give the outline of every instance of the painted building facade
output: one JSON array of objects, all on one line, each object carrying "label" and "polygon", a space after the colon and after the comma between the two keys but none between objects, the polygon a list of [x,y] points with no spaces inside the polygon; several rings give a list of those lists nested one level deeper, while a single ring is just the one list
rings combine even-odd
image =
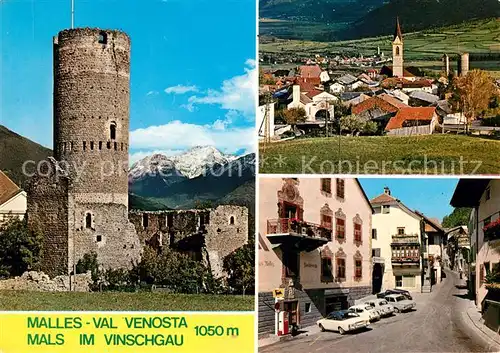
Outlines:
[{"label": "painted building facade", "polygon": [[454,207],[469,207],[473,208],[470,219],[469,228],[471,251],[471,267],[470,280],[473,284],[471,289],[475,296],[477,307],[482,310],[485,306],[485,300],[494,293],[488,290],[485,282],[485,278],[500,262],[500,180],[478,179],[461,179],[456,188],[450,204]]},{"label": "painted building facade", "polygon": [[[268,177],[260,178],[259,217],[259,334],[276,334],[278,329],[278,317],[283,311],[291,323],[295,323],[300,326],[315,324],[316,320],[335,310],[344,309],[353,304],[355,300],[371,294],[371,225],[372,209],[364,192],[357,179],[306,178],[279,178]],[[277,289],[283,292],[282,298],[274,298],[272,292]],[[276,303],[280,308],[275,310]]]},{"label": "painted building facade", "polygon": [[387,186],[383,193],[370,201],[374,210],[372,225],[372,250],[374,258],[374,277],[373,292],[377,293],[384,289],[398,288],[415,292],[421,290],[422,283],[421,279],[423,262],[421,254],[422,232],[421,217],[392,195],[390,190]]}]

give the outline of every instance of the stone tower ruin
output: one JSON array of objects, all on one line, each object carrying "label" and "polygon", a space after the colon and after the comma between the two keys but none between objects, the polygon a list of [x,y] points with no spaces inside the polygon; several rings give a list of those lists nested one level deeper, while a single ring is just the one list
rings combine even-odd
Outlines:
[{"label": "stone tower ruin", "polygon": [[463,53],[458,56],[458,76],[467,76],[467,75],[469,71],[469,64],[470,60],[469,59],[469,53]]},{"label": "stone tower ruin", "polygon": [[53,99],[54,129],[53,159],[45,164],[45,170],[34,177],[28,190],[28,222],[31,227],[39,227],[44,235],[43,271],[51,275],[65,274],[73,271],[73,265],[87,253],[97,252],[99,263],[108,268],[130,267],[140,256],[141,246],[134,227],[128,220],[128,164],[130,85],[130,39],[127,34],[119,31],[84,28],[62,30],[53,41],[54,66],[54,95]]}]

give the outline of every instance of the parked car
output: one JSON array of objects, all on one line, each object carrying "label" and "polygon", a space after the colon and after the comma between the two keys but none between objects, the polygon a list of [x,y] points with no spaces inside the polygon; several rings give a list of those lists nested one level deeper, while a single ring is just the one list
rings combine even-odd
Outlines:
[{"label": "parked car", "polygon": [[377,298],[384,298],[388,295],[393,294],[401,294],[408,298],[406,299],[413,300],[413,299],[411,295],[407,290],[395,289],[388,289],[384,291],[377,294]]},{"label": "parked car", "polygon": [[375,321],[380,320],[381,316],[379,312],[375,309],[369,305],[361,304],[360,304],[349,307],[349,311],[354,312],[358,314],[371,322]]},{"label": "parked car", "polygon": [[339,311],[336,311],[329,314],[324,318],[317,321],[317,323],[321,331],[338,331],[342,335],[349,331],[354,331],[359,330],[365,328],[369,326],[369,320],[365,319],[358,314],[347,310],[343,310]]},{"label": "parked car", "polygon": [[390,304],[384,299],[373,299],[365,302],[364,304],[369,305],[380,312],[381,317],[385,317],[393,315],[395,310],[394,306]]},{"label": "parked car", "polygon": [[412,300],[408,300],[404,295],[400,294],[391,294],[385,297],[385,298],[389,304],[393,306],[395,311],[395,312],[399,313],[400,312],[408,311],[416,307],[416,303]]}]

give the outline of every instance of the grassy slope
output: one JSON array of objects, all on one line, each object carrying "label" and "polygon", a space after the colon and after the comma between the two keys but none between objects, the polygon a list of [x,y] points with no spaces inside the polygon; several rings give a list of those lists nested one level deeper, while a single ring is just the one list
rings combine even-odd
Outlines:
[{"label": "grassy slope", "polygon": [[[458,25],[418,32],[404,35],[405,45],[405,58],[416,60],[428,57],[438,57],[445,53],[451,54],[466,51],[473,53],[500,53],[500,22],[496,19],[474,21]],[[373,54],[380,45],[382,51],[389,55],[392,51],[391,46],[392,32],[390,36],[386,36],[347,41],[329,42],[321,42],[290,40],[277,40],[271,43],[262,43],[259,48],[261,52],[288,53],[304,52],[311,53],[334,53],[359,52],[365,55]]]},{"label": "grassy slope", "polygon": [[[341,161],[349,161],[353,167],[350,169],[348,162],[342,162],[342,173],[363,174],[471,174],[480,161],[480,166],[475,174],[500,174],[500,141],[477,137],[470,137],[458,135],[441,135],[437,134],[432,136],[402,137],[383,136],[375,137],[341,137]],[[331,138],[316,138],[300,139],[264,146],[260,145],[260,153],[261,163],[259,172],[264,173],[339,173],[338,162],[339,157],[338,148],[338,137]],[[460,169],[460,159],[470,162],[463,165],[463,170]],[[284,159],[280,165],[279,161],[280,155]],[[424,166],[427,160],[427,170]]]},{"label": "grassy slope", "polygon": [[0,169],[4,172],[17,184],[21,186],[27,181],[28,177],[22,174],[22,165],[27,160],[32,160],[37,162],[44,159],[52,155],[52,151],[34,142],[15,133],[1,125],[0,126]]},{"label": "grassy slope", "polygon": [[60,293],[9,291],[0,291],[0,311],[12,310],[60,311],[64,310],[69,311],[143,311],[254,311],[254,296],[191,295],[156,293],[143,292],[139,293],[121,293],[117,292],[95,293]]}]

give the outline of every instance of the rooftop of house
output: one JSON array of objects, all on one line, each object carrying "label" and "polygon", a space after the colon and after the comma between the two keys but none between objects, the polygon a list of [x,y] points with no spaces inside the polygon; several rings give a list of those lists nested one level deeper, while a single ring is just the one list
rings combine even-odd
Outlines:
[{"label": "rooftop of house", "polygon": [[422,91],[414,91],[409,94],[410,98],[416,99],[433,104],[439,101],[439,97],[430,93]]},{"label": "rooftop of house", "polygon": [[0,205],[2,205],[3,204],[22,191],[8,176],[1,171],[0,172]]},{"label": "rooftop of house", "polygon": [[304,65],[299,68],[300,73],[301,78],[312,78],[316,77],[319,78],[322,71],[320,67],[317,65]]},{"label": "rooftop of house", "polygon": [[431,121],[435,113],[436,109],[435,107],[409,107],[400,109],[396,115],[390,119],[385,129],[386,131],[403,127],[404,122],[409,121]]},{"label": "rooftop of house", "polygon": [[386,93],[381,93],[383,94],[378,95],[378,97],[386,101],[392,105],[398,108],[404,108],[409,106],[405,104],[395,97],[390,95]]},{"label": "rooftop of house", "polygon": [[399,108],[391,103],[377,96],[375,96],[365,100],[352,108],[352,114],[361,114],[362,112],[376,108],[386,111],[390,113],[394,113],[398,112]]}]

